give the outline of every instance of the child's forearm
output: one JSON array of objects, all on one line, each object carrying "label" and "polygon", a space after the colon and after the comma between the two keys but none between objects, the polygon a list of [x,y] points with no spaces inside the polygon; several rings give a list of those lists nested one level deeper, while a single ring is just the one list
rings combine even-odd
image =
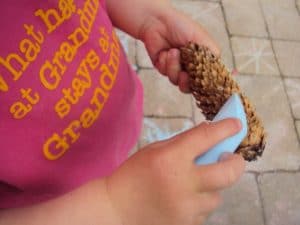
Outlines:
[{"label": "child's forearm", "polygon": [[107,0],[107,6],[109,15],[114,25],[115,26],[128,33],[134,37],[140,40],[140,34],[142,28],[143,30],[143,25],[150,19],[161,16],[165,10],[171,7],[170,1],[168,0],[120,0]]},{"label": "child's forearm", "polygon": [[115,225],[119,225],[121,224],[111,204],[106,188],[106,179],[91,182],[59,198],[40,204],[35,205],[31,207],[16,209],[0,210],[0,225],[41,225],[39,224],[48,225],[52,224],[55,225],[80,225],[84,224]]}]

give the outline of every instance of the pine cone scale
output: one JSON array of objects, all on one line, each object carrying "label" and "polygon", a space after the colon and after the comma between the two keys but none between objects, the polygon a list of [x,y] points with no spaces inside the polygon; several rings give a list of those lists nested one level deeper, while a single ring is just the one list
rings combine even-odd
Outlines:
[{"label": "pine cone scale", "polygon": [[237,154],[241,154],[245,160],[251,161],[257,159],[257,157],[262,156],[266,142],[266,135],[261,121],[257,115],[254,108],[247,97],[242,93],[240,88],[233,78],[231,74],[226,68],[219,57],[217,57],[207,48],[190,42],[187,46],[181,48],[181,61],[184,69],[189,75],[189,82],[190,88],[198,106],[201,110],[201,111],[208,120],[212,120],[229,97],[234,93],[238,93],[240,96],[247,116],[248,130],[248,134],[236,151]]}]

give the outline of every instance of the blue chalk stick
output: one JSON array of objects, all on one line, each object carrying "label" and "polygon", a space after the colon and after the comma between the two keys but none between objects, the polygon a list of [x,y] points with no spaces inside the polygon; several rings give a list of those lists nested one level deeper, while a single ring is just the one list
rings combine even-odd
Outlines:
[{"label": "blue chalk stick", "polygon": [[229,152],[234,153],[237,148],[245,137],[246,137],[248,128],[247,127],[247,121],[246,116],[243,105],[240,98],[238,94],[233,94],[227,101],[212,121],[217,121],[228,118],[236,118],[240,120],[242,124],[242,128],[240,132],[234,136],[230,137],[214,146],[205,153],[197,158],[195,161],[197,165],[205,165],[217,162],[222,153]]}]

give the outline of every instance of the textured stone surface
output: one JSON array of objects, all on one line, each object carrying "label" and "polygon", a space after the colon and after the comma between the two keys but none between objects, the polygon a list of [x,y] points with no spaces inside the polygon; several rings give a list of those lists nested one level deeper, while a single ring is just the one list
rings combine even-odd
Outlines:
[{"label": "textured stone surface", "polygon": [[153,65],[149,56],[146,50],[144,45],[141,41],[137,41],[137,63],[139,67],[144,68],[153,68]]},{"label": "textured stone surface", "polygon": [[147,116],[182,116],[190,118],[192,117],[192,108],[191,95],[186,95],[181,93],[178,88],[169,82],[168,78],[159,74],[154,70],[141,70],[139,73],[143,83],[144,87],[145,96],[144,103],[144,114]]},{"label": "textured stone surface", "polygon": [[263,202],[266,215],[266,225],[296,225],[300,224],[300,193],[299,189],[300,183],[300,173],[273,173],[271,174],[266,174],[262,175],[258,178],[261,191],[262,195]]},{"label": "textured stone surface", "polygon": [[296,127],[298,135],[299,141],[300,139],[300,120],[299,120],[297,121],[296,122]]},{"label": "textured stone surface", "polygon": [[285,79],[285,83],[287,91],[287,92],[290,102],[293,114],[297,119],[300,119],[300,79]]},{"label": "textured stone surface", "polygon": [[233,52],[237,68],[240,73],[258,74],[267,75],[279,75],[279,71],[276,63],[274,54],[271,46],[271,42],[266,39],[244,38],[236,37],[232,37],[232,44]]},{"label": "textured stone surface", "polygon": [[222,206],[213,214],[205,224],[208,225],[263,225],[263,217],[257,184],[254,175],[250,174],[244,174],[240,181],[236,185],[222,193],[224,201]]},{"label": "textured stone surface", "polygon": [[236,35],[241,35],[261,37],[266,37],[268,36],[262,11],[260,5],[259,0],[223,0],[222,2],[225,10],[227,22],[228,24],[228,28],[231,34]]},{"label": "textured stone surface", "polygon": [[[238,184],[223,192],[224,202],[223,206],[210,217],[206,225],[299,225],[300,200],[299,196],[299,173],[292,172],[300,167],[299,144],[300,136],[300,119],[294,120],[298,112],[300,85],[297,80],[299,76],[298,53],[298,42],[285,40],[290,39],[294,40],[300,30],[297,29],[298,19],[295,1],[299,4],[300,0],[260,0],[264,8],[264,13],[268,13],[267,18],[275,52],[283,76],[290,76],[283,82],[279,76],[279,72],[274,59],[274,54],[270,46],[270,38],[252,41],[252,37],[259,37],[263,34],[260,22],[257,27],[252,27],[252,20],[261,13],[257,10],[257,0],[247,1],[248,12],[236,11],[240,3],[247,0],[232,0],[231,5],[225,4],[230,0],[223,0],[226,12],[232,12],[236,14],[231,17],[246,20],[252,18],[247,27],[245,22],[240,24],[241,27],[233,27],[241,21],[231,21],[229,17],[227,23],[231,32],[241,32],[233,34],[245,37],[246,41],[238,43],[242,54],[248,51],[253,55],[239,56],[242,64],[249,63],[243,70],[248,72],[236,77],[242,88],[251,99],[263,120],[268,132],[267,147],[262,158],[256,162],[248,163],[247,170],[254,171],[256,175],[272,170],[259,178],[263,204],[260,200],[255,179],[253,173],[247,173]],[[159,76],[152,70],[141,70],[146,95],[145,104],[145,115],[155,115],[155,118],[145,117],[143,132],[140,139],[140,144],[144,145],[150,142],[166,138],[203,121],[204,117],[193,101],[191,96],[184,96],[163,77]],[[224,19],[222,14],[220,1],[208,0],[173,0],[180,9],[191,15],[199,22],[206,26],[223,49],[223,58],[231,65],[232,59]],[[152,64],[140,42],[136,58],[140,67],[152,68]],[[258,76],[251,76],[246,74],[255,74],[259,66]],[[273,172],[284,169],[285,173]],[[274,40],[274,38],[284,39],[285,41]],[[274,76],[260,76],[262,75],[276,75]],[[284,90],[285,85],[288,96]],[[134,148],[132,153],[138,149]],[[295,64],[292,59],[296,59]],[[234,36],[233,39],[239,39]],[[266,222],[263,221],[263,215]],[[287,7],[283,7],[286,3]]]},{"label": "textured stone surface", "polygon": [[150,118],[145,118],[144,120],[144,124],[142,134],[139,142],[141,147],[145,146],[147,144],[152,143],[156,141],[164,140],[184,131],[192,127],[193,127],[193,122],[189,119],[182,119],[176,118],[172,119]]},{"label": "textured stone surface", "polygon": [[300,42],[296,42],[278,41],[273,41],[274,50],[282,73],[285,76],[290,76],[299,77],[300,79],[300,67],[299,63],[300,55]]},{"label": "textured stone surface", "polygon": [[252,162],[248,164],[248,170],[260,171],[281,169],[290,170],[298,169],[300,164],[300,148],[295,129],[294,121],[290,112],[288,101],[284,90],[284,86],[281,78],[261,76],[242,76],[243,75],[237,77],[242,89],[249,98],[256,108],[259,116],[260,116],[266,129],[268,135],[266,148],[262,158],[259,158],[258,161]]},{"label": "textured stone surface", "polygon": [[270,33],[271,37],[276,38],[288,40],[300,40],[300,16],[295,6],[295,0],[261,0],[262,6],[266,19]]},{"label": "textured stone surface", "polygon": [[137,144],[136,146],[134,146],[131,150],[128,155],[129,157],[136,153],[137,152],[139,148]]},{"label": "textured stone surface", "polygon": [[173,0],[175,7],[182,11],[186,14],[190,16],[196,21],[202,25],[213,37],[219,45],[222,51],[222,57],[226,66],[230,69],[234,68],[233,67],[232,56],[232,52],[231,52],[229,39],[227,33],[224,19],[220,4],[213,2],[192,1],[184,0],[186,1],[178,0]]},{"label": "textured stone surface", "polygon": [[135,70],[136,68],[136,40],[130,36],[123,32],[119,30],[117,30],[117,34],[127,55],[129,61],[133,67]]},{"label": "textured stone surface", "polygon": [[200,109],[198,108],[194,100],[193,101],[193,110],[194,120],[196,124],[200,124],[202,122],[206,120]]}]

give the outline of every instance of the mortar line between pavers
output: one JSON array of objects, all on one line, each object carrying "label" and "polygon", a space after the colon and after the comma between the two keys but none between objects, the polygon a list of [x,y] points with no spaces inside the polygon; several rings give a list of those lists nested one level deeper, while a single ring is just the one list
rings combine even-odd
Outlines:
[{"label": "mortar line between pavers", "polygon": [[267,36],[258,36],[252,35],[238,34],[233,33],[231,36],[234,37],[242,38],[246,38],[253,39],[251,38],[260,39],[268,40],[269,37]]},{"label": "mortar line between pavers", "polygon": [[[136,59],[136,70],[137,68],[136,72],[138,76],[140,76],[139,73],[141,70],[141,69],[138,64],[137,61],[137,54],[135,55]],[[138,151],[141,147],[140,139],[142,135],[142,131],[141,129],[140,133],[137,143],[138,147]],[[143,119],[144,121],[145,117],[143,114]],[[142,124],[141,126],[143,126]],[[143,97],[144,99],[144,96]]]},{"label": "mortar line between pavers", "polygon": [[292,40],[281,38],[275,38],[267,36],[264,37],[260,36],[251,35],[235,34],[230,35],[233,37],[246,38],[253,38],[263,40],[267,40],[278,41],[287,42],[300,43],[300,40]]},{"label": "mortar line between pavers", "polygon": [[296,124],[295,122],[296,118],[293,112],[292,107],[292,103],[287,92],[287,87],[285,83],[285,79],[286,79],[279,65],[278,57],[277,56],[274,49],[273,41],[271,41],[271,45],[274,55],[275,61],[278,67],[280,74],[285,95],[286,95],[287,102],[289,106],[289,110],[290,114],[292,117],[294,121],[294,131],[298,138],[298,144],[300,144],[299,136],[296,134],[298,134]]},{"label": "mortar line between pavers", "polygon": [[[205,2],[210,2],[219,3],[219,1],[209,0],[201,0]],[[191,1],[195,1],[196,2],[198,0],[189,0]]]},{"label": "mortar line between pavers", "polygon": [[275,41],[291,42],[296,43],[300,43],[300,40],[292,40],[281,38],[276,38],[270,37],[270,40]]},{"label": "mortar line between pavers", "polygon": [[[139,72],[144,69],[138,64],[137,58],[137,54],[135,55],[135,59],[136,65],[135,63],[136,68],[136,72],[138,75],[139,77]],[[137,48],[137,46],[135,47]],[[137,50],[138,49],[136,49],[136,50]]]},{"label": "mortar line between pavers", "polygon": [[153,66],[154,67],[149,67],[141,66],[139,64],[139,68],[142,70],[154,70],[159,71]]},{"label": "mortar line between pavers", "polygon": [[[300,144],[300,129],[298,133],[297,124],[296,125],[297,121],[300,121],[300,120],[296,118],[295,120],[294,118],[294,122],[296,129],[297,138],[299,142],[299,146]],[[299,165],[299,169],[300,171],[300,167]]]},{"label": "mortar line between pavers", "polygon": [[297,0],[295,0],[295,5],[297,12],[298,10],[299,17],[300,15],[300,7],[299,9],[300,5],[298,7]]},{"label": "mortar line between pavers", "polygon": [[[152,69],[152,70],[156,68],[154,66],[150,67],[145,67],[141,65],[139,65],[138,56],[138,41],[140,40],[136,39],[135,44],[135,54],[136,52],[135,56],[135,60],[137,68],[139,68],[141,70],[146,70],[150,69],[148,70]],[[147,54],[148,56],[148,51]]]},{"label": "mortar line between pavers", "polygon": [[[254,76],[260,76],[274,78],[281,78],[281,76],[277,74],[263,74],[249,73],[247,72],[246,74],[242,73],[239,73],[238,77],[239,76],[251,77]],[[296,80],[300,80],[300,77],[293,76],[287,75],[283,75],[284,78],[294,79]]]},{"label": "mortar line between pavers", "polygon": [[267,33],[268,37],[266,38],[271,39],[271,37],[269,29],[266,18],[262,5],[261,0],[258,0],[259,6],[260,9],[263,17],[265,26]]},{"label": "mortar line between pavers", "polygon": [[236,63],[233,50],[232,44],[231,40],[232,36],[230,33],[227,20],[226,14],[223,3],[221,0],[220,2],[216,2],[220,5],[222,13],[224,20],[226,32],[229,40],[227,41],[229,41],[229,45],[231,53],[232,63],[233,63],[233,67],[232,69],[236,68]]},{"label": "mortar line between pavers", "polygon": [[275,170],[257,171],[250,170],[245,172],[258,175],[271,174],[284,173],[288,173],[295,174],[300,172],[300,169],[294,170],[279,169],[275,169]]},{"label": "mortar line between pavers", "polygon": [[[194,100],[192,94],[188,94],[191,96],[190,101],[190,105],[192,109],[192,115],[190,117],[186,116],[166,116],[150,115],[144,114],[144,117],[155,118],[165,118],[169,119],[168,118],[172,119],[173,118],[186,119],[190,119],[191,121],[194,125],[196,124],[195,119],[195,114],[193,104],[194,104]],[[145,68],[139,67],[137,64],[137,72],[138,74],[141,70],[150,71],[157,70],[154,68]]]},{"label": "mortar line between pavers", "polygon": [[139,67],[137,59],[137,39],[134,38],[134,60],[135,64],[134,64],[138,72]]},{"label": "mortar line between pavers", "polygon": [[[279,65],[278,59],[276,54],[275,51],[273,44],[273,40],[272,40],[269,28],[267,22],[266,18],[262,5],[261,0],[258,0],[259,5],[261,12],[262,13],[265,25],[268,36],[268,38],[270,42],[272,51],[273,51],[274,56],[276,64],[277,65],[280,76],[283,83],[284,86],[283,74]],[[285,89],[284,89],[286,96],[287,94],[287,93]]]},{"label": "mortar line between pavers", "polygon": [[300,77],[288,75],[283,75],[284,79],[285,78],[291,79],[300,80]]},{"label": "mortar line between pavers", "polygon": [[156,68],[142,67],[138,65],[139,70],[142,71],[140,70],[147,71],[153,71],[153,70],[159,73],[159,72]]},{"label": "mortar line between pavers", "polygon": [[262,211],[263,222],[264,224],[265,225],[267,224],[267,219],[266,212],[264,204],[264,200],[263,200],[261,188],[259,184],[258,177],[261,175],[259,174],[255,174],[254,177],[255,175],[255,179],[257,187],[259,197],[261,205]]},{"label": "mortar line between pavers", "polygon": [[[295,127],[296,131],[296,133],[298,133],[297,130],[295,121],[299,119],[294,115],[294,113],[292,109],[292,103],[288,95],[289,94],[286,93],[289,105],[290,105],[291,110],[290,110],[292,117],[294,120]],[[283,75],[284,79],[296,80],[300,80],[300,77],[288,76],[284,76]],[[283,82],[284,88],[287,93],[286,89],[287,89],[287,88],[285,84],[285,82]],[[300,140],[299,141],[300,143]]]},{"label": "mortar line between pavers", "polygon": [[192,120],[195,127],[196,123],[196,118],[194,117],[196,117],[195,113],[196,115],[195,110],[197,110],[197,108],[195,106],[195,101],[193,95],[191,94],[192,95],[191,99],[192,109]]},{"label": "mortar line between pavers", "polygon": [[[285,95],[286,95],[287,102],[289,106],[289,110],[290,114],[292,117],[294,121],[293,126],[294,124],[294,131],[297,136],[298,144],[300,144],[299,135],[296,134],[298,134],[296,125],[295,120],[296,119],[293,112],[292,108],[292,104],[289,97],[287,92],[287,88],[285,84],[285,79],[283,75],[283,73],[280,67],[278,58],[274,47],[273,40],[271,37],[271,35],[267,24],[266,19],[264,12],[262,8],[261,0],[259,0],[260,7],[262,11],[265,23],[266,23],[267,32],[270,39],[271,45],[272,50],[274,55],[275,61],[277,65],[280,75],[282,82],[283,87]],[[300,165],[298,169],[299,171],[300,167]]]},{"label": "mortar line between pavers", "polygon": [[[137,55],[136,53],[135,55],[135,59],[136,65],[135,63],[137,76],[140,76],[140,71],[142,70],[141,68],[138,64],[137,59]],[[142,131],[141,129],[139,137],[137,142],[138,150],[141,148],[141,144],[140,139],[142,135]],[[136,52],[137,54],[137,41],[135,41],[135,44]],[[143,114],[143,119],[144,121],[145,117]],[[143,126],[142,124],[141,126]],[[143,97],[144,99],[144,96]]]},{"label": "mortar line between pavers", "polygon": [[250,77],[254,76],[263,77],[278,78],[281,78],[281,76],[277,74],[264,74],[250,73],[248,72],[245,74],[239,72],[239,76],[246,76]]}]

